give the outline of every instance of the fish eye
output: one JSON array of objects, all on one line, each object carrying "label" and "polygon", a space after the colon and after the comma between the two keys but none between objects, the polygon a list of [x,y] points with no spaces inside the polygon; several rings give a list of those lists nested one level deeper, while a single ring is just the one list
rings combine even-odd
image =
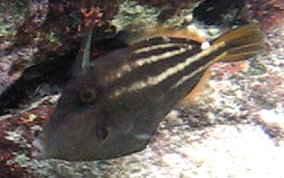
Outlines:
[{"label": "fish eye", "polygon": [[81,92],[80,93],[80,100],[85,103],[89,103],[94,101],[96,98],[96,94],[94,90],[92,89],[86,89]]}]

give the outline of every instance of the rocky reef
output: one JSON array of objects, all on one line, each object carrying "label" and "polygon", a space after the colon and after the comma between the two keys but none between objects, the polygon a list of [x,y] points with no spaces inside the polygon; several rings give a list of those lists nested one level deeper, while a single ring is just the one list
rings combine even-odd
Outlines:
[{"label": "rocky reef", "polygon": [[[284,135],[284,75],[283,71],[284,61],[284,19],[284,0],[273,1],[245,0],[241,1],[209,0],[155,0],[151,1],[139,0],[120,0],[116,1],[82,0],[78,1],[68,0],[24,0],[20,1],[0,1],[0,177],[128,177],[244,177],[256,177],[262,175],[279,178],[284,174],[282,170],[284,149],[283,141]],[[58,160],[39,161],[31,158],[31,143],[37,133],[41,131],[51,115],[66,81],[70,78],[70,72],[83,34],[84,22],[82,10],[86,9],[86,5],[95,8],[95,50],[91,54],[96,57],[114,49],[113,40],[119,44],[115,36],[122,31],[140,31],[162,25],[171,28],[193,28],[199,30],[201,34],[208,38],[216,36],[235,26],[241,25],[249,21],[258,23],[266,35],[266,48],[254,58],[241,62],[216,64],[211,69],[210,79],[206,89],[191,106],[177,107],[165,118],[147,149],[132,155],[112,160],[88,162],[69,162]]]}]

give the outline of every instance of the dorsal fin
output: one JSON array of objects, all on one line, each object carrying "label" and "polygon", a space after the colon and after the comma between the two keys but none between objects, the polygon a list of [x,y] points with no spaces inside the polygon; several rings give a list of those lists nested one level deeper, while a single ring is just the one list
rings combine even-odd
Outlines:
[{"label": "dorsal fin", "polygon": [[77,76],[87,71],[91,67],[90,62],[90,58],[91,42],[93,29],[92,25],[91,25],[87,27],[85,36],[81,43],[79,51],[77,55],[73,69],[73,75],[76,76]]},{"label": "dorsal fin", "polygon": [[122,33],[121,37],[121,40],[130,46],[135,43],[139,41],[141,41],[145,39],[157,36],[165,36],[175,38],[182,38],[195,41],[201,43],[205,42],[205,39],[197,30],[193,29],[185,29],[187,28],[181,29],[175,29],[167,28],[162,26],[158,26],[152,29],[148,29],[144,31],[136,32],[132,32]]}]

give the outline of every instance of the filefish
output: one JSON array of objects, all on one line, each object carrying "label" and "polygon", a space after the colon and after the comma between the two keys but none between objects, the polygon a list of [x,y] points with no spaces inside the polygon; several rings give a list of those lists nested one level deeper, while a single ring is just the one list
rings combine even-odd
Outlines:
[{"label": "filefish", "polygon": [[86,161],[116,158],[140,151],[146,147],[161,121],[183,98],[195,88],[208,67],[217,62],[225,62],[243,60],[256,55],[263,45],[263,34],[256,24],[247,24],[224,34],[215,40],[202,42],[176,36],[158,35],[145,38],[135,42],[127,47],[115,50],[94,60],[90,60],[92,29],[88,32],[82,45],[75,62],[73,76],[66,86],[50,120],[44,128],[42,134],[34,142],[33,157],[41,159],[55,158],[72,161]]}]

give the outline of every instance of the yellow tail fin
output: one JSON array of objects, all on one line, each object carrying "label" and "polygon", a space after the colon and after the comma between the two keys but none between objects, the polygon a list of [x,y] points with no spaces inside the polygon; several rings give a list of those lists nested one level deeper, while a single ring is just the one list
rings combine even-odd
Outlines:
[{"label": "yellow tail fin", "polygon": [[263,48],[264,42],[264,36],[262,32],[259,27],[255,24],[249,24],[244,26],[243,26],[236,29],[232,31],[226,33],[219,38],[214,41],[213,45],[221,46],[225,47],[225,51],[226,51],[223,55],[219,56],[217,60],[222,62],[233,61],[243,60],[253,56],[257,54],[259,50]]}]

